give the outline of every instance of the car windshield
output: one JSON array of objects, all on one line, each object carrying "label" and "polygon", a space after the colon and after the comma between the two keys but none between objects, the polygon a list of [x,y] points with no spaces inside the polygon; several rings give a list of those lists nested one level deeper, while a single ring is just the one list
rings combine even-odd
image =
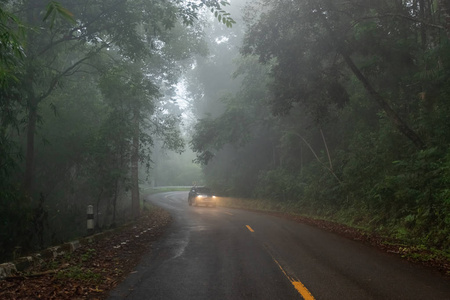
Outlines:
[{"label": "car windshield", "polygon": [[197,188],[196,191],[198,193],[210,194],[211,192],[212,191],[208,188],[200,187],[201,188]]}]

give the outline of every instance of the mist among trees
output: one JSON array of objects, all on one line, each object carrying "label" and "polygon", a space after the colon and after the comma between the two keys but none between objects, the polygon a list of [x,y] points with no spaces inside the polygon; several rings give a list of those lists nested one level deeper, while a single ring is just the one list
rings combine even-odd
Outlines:
[{"label": "mist among trees", "polygon": [[107,228],[140,214],[140,185],[178,185],[207,184],[222,196],[257,199],[272,209],[330,219],[432,247],[448,250],[450,231],[450,155],[448,151],[450,140],[450,6],[444,1],[434,0],[396,1],[341,1],[319,0],[279,1],[269,0],[247,1],[122,1],[6,1],[1,1],[0,18],[0,94],[0,257],[10,257],[13,252],[31,251],[85,234],[86,205],[94,205],[98,227]]},{"label": "mist among trees", "polygon": [[372,230],[391,237],[448,250],[450,229],[449,171],[449,66],[450,8],[445,1],[393,1],[389,2],[357,1],[249,1],[244,11],[245,33],[233,61],[235,65],[232,77],[240,83],[239,88],[217,98],[223,107],[219,115],[204,116],[196,125],[190,144],[197,153],[197,161],[205,165],[206,181],[226,195],[256,198],[271,208],[329,219]]},{"label": "mist among trees", "polygon": [[145,182],[144,174],[154,168],[153,155],[155,147],[180,153],[186,148],[180,129],[181,121],[175,110],[173,98],[176,84],[186,68],[190,67],[194,54],[205,55],[206,49],[201,20],[206,11],[225,27],[230,27],[234,21],[223,9],[228,3],[215,1],[61,1],[3,1],[0,12],[1,48],[0,80],[2,87],[0,101],[0,217],[1,221],[0,242],[0,256],[9,257],[62,242],[86,233],[86,205],[94,205],[98,228],[107,228],[140,214],[139,183]]}]

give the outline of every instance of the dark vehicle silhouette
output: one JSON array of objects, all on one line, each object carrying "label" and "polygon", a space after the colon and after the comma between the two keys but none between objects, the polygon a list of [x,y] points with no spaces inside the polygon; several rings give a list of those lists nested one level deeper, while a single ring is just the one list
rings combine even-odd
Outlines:
[{"label": "dark vehicle silhouette", "polygon": [[194,205],[194,206],[201,205],[216,207],[216,197],[212,194],[211,189],[210,189],[206,187],[192,187],[189,193],[188,200],[188,202],[189,206]]}]

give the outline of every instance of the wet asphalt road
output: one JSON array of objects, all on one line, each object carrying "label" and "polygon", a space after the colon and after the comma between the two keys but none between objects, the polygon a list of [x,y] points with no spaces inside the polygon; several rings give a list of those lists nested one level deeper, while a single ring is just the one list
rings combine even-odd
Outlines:
[{"label": "wet asphalt road", "polygon": [[122,284],[112,291],[109,299],[300,299],[450,299],[450,280],[428,269],[411,264],[367,246],[304,224],[252,212],[224,208],[190,207],[187,203],[187,192],[171,192],[152,196],[150,201],[169,211],[174,220],[167,232]]}]

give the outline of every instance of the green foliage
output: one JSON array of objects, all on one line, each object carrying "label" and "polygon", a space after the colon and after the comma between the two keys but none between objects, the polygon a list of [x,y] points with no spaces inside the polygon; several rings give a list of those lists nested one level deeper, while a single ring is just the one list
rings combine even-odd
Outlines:
[{"label": "green foliage", "polygon": [[266,171],[259,176],[258,186],[255,192],[256,197],[286,202],[286,201],[294,199],[302,199],[304,196],[304,191],[306,184],[298,174],[294,174],[288,170],[279,168],[278,169]]},{"label": "green foliage", "polygon": [[449,177],[449,167],[448,154],[443,153],[435,148],[431,148],[417,153],[407,160],[394,162],[395,166],[393,170],[394,175],[387,176],[384,181],[376,185],[373,192],[385,211],[387,220],[394,220],[395,224],[399,229],[398,233],[404,239],[412,239],[417,238],[422,242],[440,248],[445,248],[449,246],[448,241],[449,230],[448,225],[450,209],[448,198],[447,188]]},{"label": "green foliage", "polygon": [[[190,66],[192,54],[206,51],[200,26],[183,26],[182,20],[196,20],[200,7],[193,2],[177,1],[80,1],[63,1],[33,2],[4,1],[0,13],[0,123],[0,211],[1,259],[7,258],[16,246],[20,246],[23,254],[40,247],[41,236],[45,246],[85,234],[86,205],[95,204],[97,227],[108,226],[127,217],[127,192],[131,185],[130,171],[131,145],[136,136],[139,145],[138,162],[150,166],[152,162],[152,146],[156,139],[161,140],[165,148],[179,152],[183,151],[184,144],[179,131],[179,117],[169,114],[165,103],[159,102],[164,92],[170,97],[171,87],[178,79],[183,68]],[[38,198],[42,198],[45,221],[38,235],[33,229]],[[223,9],[227,2],[205,1],[201,6],[213,7],[230,26],[233,21]]]},{"label": "green foliage", "polygon": [[[230,28],[236,23],[230,15],[231,14],[222,9],[221,8],[218,4],[217,6],[211,7],[211,11],[218,20],[218,21],[223,23],[224,24],[229,28]],[[223,6],[228,5],[230,4],[226,1],[220,1],[220,4]],[[206,2],[208,1],[204,1],[202,2]]]},{"label": "green foliage", "polygon": [[94,254],[95,256],[95,251],[97,250],[90,248],[88,249],[86,249],[85,254],[84,252],[81,256],[81,261],[84,262],[89,261],[93,256]]},{"label": "green foliage", "polygon": [[72,13],[61,5],[59,2],[54,1],[50,1],[47,5],[46,10],[47,10],[45,15],[42,21],[46,21],[49,17],[50,19],[50,29],[53,29],[54,26],[56,21],[56,18],[58,15],[65,19],[73,24],[77,23],[76,22]]},{"label": "green foliage", "polygon": [[176,0],[177,4],[181,4],[181,10],[183,18],[185,24],[192,25],[197,18],[197,11],[202,8],[206,7],[213,13],[215,17],[218,21],[224,23],[229,29],[236,23],[229,13],[222,8],[231,4],[227,1],[207,0],[203,0],[200,2],[187,1]]},{"label": "green foliage", "polygon": [[6,11],[2,8],[0,8],[0,84],[4,90],[9,85],[9,81],[18,79],[14,75],[18,67],[22,64],[22,60],[24,57],[24,50],[23,48],[25,27],[16,16]]},{"label": "green foliage", "polygon": [[203,119],[195,125],[195,133],[192,139],[191,146],[194,151],[200,153],[200,154],[195,161],[206,165],[210,159],[214,156],[213,152],[222,148],[224,144],[229,143],[238,146],[242,146],[246,143],[248,135],[251,120],[249,119],[247,114],[238,108],[230,107],[222,116],[217,119],[213,120],[209,118]]},{"label": "green foliage", "polygon": [[56,274],[56,278],[61,279],[76,279],[84,282],[95,283],[99,283],[103,280],[101,274],[96,273],[91,270],[83,268],[83,267],[77,265],[75,266],[71,266],[68,268],[59,272]]},{"label": "green foliage", "polygon": [[191,146],[197,153],[197,161],[208,164],[204,167],[207,180],[225,195],[258,197],[252,205],[275,209],[287,209],[340,221],[429,248],[448,249],[450,224],[448,177],[450,130],[449,126],[450,62],[448,37],[442,28],[448,28],[448,22],[440,17],[435,7],[420,7],[419,2],[373,2],[360,5],[347,1],[281,1],[263,0],[251,3],[247,21],[248,29],[241,49],[245,57],[239,59],[236,73],[242,80],[242,88],[222,102],[225,106],[222,113],[201,119],[195,127]]}]

